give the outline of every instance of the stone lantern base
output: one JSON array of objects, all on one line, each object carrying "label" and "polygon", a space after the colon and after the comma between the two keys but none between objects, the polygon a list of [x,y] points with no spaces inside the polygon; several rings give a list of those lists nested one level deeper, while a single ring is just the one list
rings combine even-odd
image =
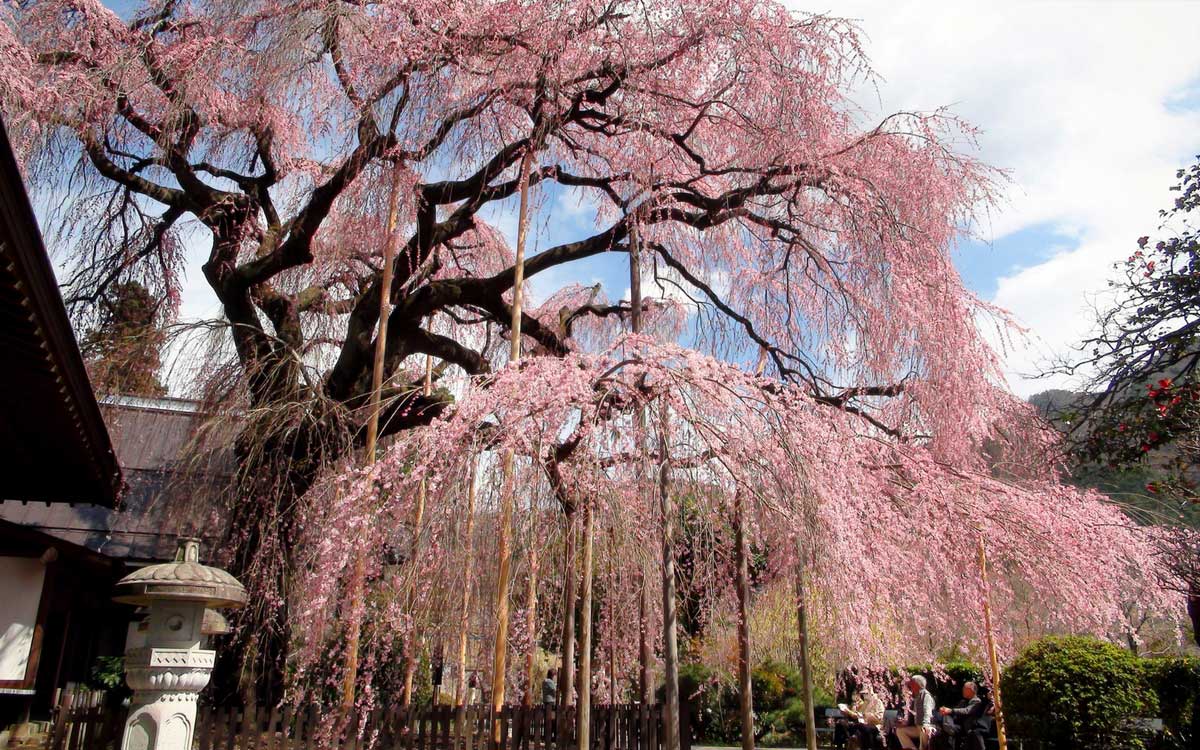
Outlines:
[{"label": "stone lantern base", "polygon": [[126,655],[127,681],[134,690],[132,709],[126,723],[122,745],[125,750],[191,750],[194,731],[198,693],[207,685],[214,663],[215,651],[201,649],[144,647],[129,650]]}]

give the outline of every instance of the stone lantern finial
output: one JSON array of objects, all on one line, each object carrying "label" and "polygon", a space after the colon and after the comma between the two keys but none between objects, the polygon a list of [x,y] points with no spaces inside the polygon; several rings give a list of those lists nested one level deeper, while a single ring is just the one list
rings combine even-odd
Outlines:
[{"label": "stone lantern finial", "polygon": [[122,750],[191,750],[194,729],[197,695],[207,685],[215,659],[215,651],[203,649],[204,637],[211,631],[205,627],[205,613],[208,608],[238,608],[246,602],[245,587],[226,571],[199,563],[199,539],[181,537],[174,561],[145,567],[131,573],[116,583],[114,599],[119,602],[148,607],[149,613],[145,647],[126,649],[126,679],[134,693],[122,743]]}]

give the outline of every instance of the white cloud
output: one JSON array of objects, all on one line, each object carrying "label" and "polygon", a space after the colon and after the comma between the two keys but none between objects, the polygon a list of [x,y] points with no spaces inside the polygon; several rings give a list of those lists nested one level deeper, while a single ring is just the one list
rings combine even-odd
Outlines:
[{"label": "white cloud", "polygon": [[[1200,27],[1200,4],[1161,2],[858,3],[840,2],[831,12],[859,20],[873,66],[885,80],[859,103],[872,110],[930,109],[945,105],[982,129],[981,156],[987,162],[1008,171],[1013,181],[986,231],[995,239],[1026,227],[1049,225],[1066,250],[1000,278],[995,300],[1031,329],[1032,346],[1008,355],[1013,388],[1024,395],[1048,387],[1047,381],[1024,381],[1018,375],[1038,371],[1048,354],[1061,353],[1090,329],[1089,299],[1104,290],[1114,262],[1127,255],[1134,239],[1157,226],[1157,210],[1166,205],[1174,172],[1200,149],[1200,46],[1194,43],[1195,28]],[[796,2],[791,5],[812,11],[831,10],[828,6]]]}]

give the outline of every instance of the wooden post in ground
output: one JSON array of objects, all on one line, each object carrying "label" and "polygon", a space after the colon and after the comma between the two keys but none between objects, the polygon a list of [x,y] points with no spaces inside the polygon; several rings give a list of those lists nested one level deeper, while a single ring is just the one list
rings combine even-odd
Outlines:
[{"label": "wooden post in ground", "polygon": [[[396,245],[396,228],[398,217],[398,196],[402,170],[398,162],[392,171],[380,287],[378,331],[374,353],[370,401],[365,450],[365,460],[368,465],[375,464],[384,366],[384,357]],[[342,708],[347,711],[354,706],[358,665],[365,578],[365,559],[363,549],[357,548],[350,585],[350,613],[347,639],[346,664],[342,694]]]},{"label": "wooden post in ground", "polygon": [[805,581],[806,569],[804,562],[805,552],[798,536],[796,546],[797,559],[795,577],[797,610],[798,640],[802,682],[802,697],[805,715],[806,739],[806,750],[817,750],[815,718],[813,703],[809,640],[807,613],[807,598]]},{"label": "wooden post in ground", "polygon": [[[411,706],[413,691],[413,681],[417,663],[418,644],[415,627],[406,644],[405,667],[401,706]],[[414,511],[412,549],[410,567],[415,569],[418,563],[427,491],[426,479],[422,478],[419,483],[416,505]],[[407,600],[407,611],[415,624],[414,610],[416,605],[416,582],[414,574],[409,576]],[[432,357],[426,354],[422,393],[426,397],[431,396]]]},{"label": "wooden post in ground", "polygon": [[474,566],[473,533],[477,486],[477,457],[473,457],[468,468],[469,475],[464,538],[465,550],[463,589],[459,614],[459,639],[458,646],[455,702],[456,712],[456,733],[465,750],[467,744],[466,733],[467,676],[466,671],[470,621],[470,606]]},{"label": "wooden post in ground", "polygon": [[[514,483],[513,479],[515,457],[513,449],[507,449],[504,455],[499,536],[497,557],[496,622],[493,652],[491,737],[494,746],[500,746],[501,740],[500,712],[504,705],[507,647],[509,623],[509,597],[511,582],[511,547]],[[529,172],[533,151],[531,146],[526,149],[520,164],[520,201],[516,255],[514,266],[513,300],[510,329],[510,364],[519,361],[521,351],[522,287],[524,279],[524,250],[529,208]]]},{"label": "wooden post in ground", "polygon": [[570,727],[567,717],[567,711],[574,703],[576,599],[576,532],[575,511],[573,510],[566,515],[564,527],[563,576],[563,597],[562,652],[559,668],[558,691],[556,698],[556,734],[560,748],[566,743]]},{"label": "wooden post in ground", "polygon": [[1000,750],[1007,750],[1006,728],[1003,715],[1000,685],[1000,673],[991,616],[986,554],[984,538],[981,530],[978,537],[978,560],[982,585],[982,595],[984,622],[991,673],[992,689],[992,698],[997,734],[997,738]]},{"label": "wooden post in ground", "polygon": [[590,501],[583,506],[584,520],[580,605],[579,664],[579,674],[576,736],[579,750],[586,750],[590,749],[591,705],[592,611],[594,525],[594,510]]},{"label": "wooden post in ground", "polygon": [[610,711],[617,705],[616,659],[615,654],[617,639],[620,635],[616,624],[614,606],[614,593],[616,589],[615,557],[616,551],[616,531],[615,523],[609,527],[608,579],[606,600],[607,618],[609,629],[608,667],[609,679],[609,703]]},{"label": "wooden post in ground", "polygon": [[661,539],[662,549],[662,565],[661,569],[663,606],[664,662],[664,704],[662,708],[663,726],[663,750],[680,750],[676,586],[675,577],[674,544],[675,505],[670,490],[668,428],[667,404],[663,403],[660,418],[659,448],[660,456],[659,479],[659,496],[662,519]]},{"label": "wooden post in ground", "polygon": [[[652,606],[650,581],[648,567],[643,563],[640,580],[639,625],[639,688],[640,700],[647,705],[653,702],[653,687],[651,679],[651,666],[653,655],[648,618]],[[629,238],[630,307],[630,328],[633,334],[641,333],[642,298],[640,264],[640,246],[636,222],[630,224]],[[644,408],[638,408],[638,433],[644,435],[646,431],[646,416]]]},{"label": "wooden post in ground", "polygon": [[536,654],[538,646],[537,631],[537,608],[538,596],[537,587],[539,566],[537,535],[537,511],[535,499],[531,492],[529,503],[529,541],[528,545],[529,573],[527,582],[526,603],[527,607],[526,618],[526,628],[530,636],[529,650],[526,656],[526,689],[522,705],[531,709],[536,703],[535,693],[536,687],[535,682]]},{"label": "wooden post in ground", "polygon": [[749,577],[749,546],[746,531],[745,494],[738,490],[735,495],[735,530],[736,584],[738,603],[738,619],[737,628],[739,704],[741,724],[741,745],[744,750],[754,750],[753,697],[752,693],[749,615],[750,592]]}]

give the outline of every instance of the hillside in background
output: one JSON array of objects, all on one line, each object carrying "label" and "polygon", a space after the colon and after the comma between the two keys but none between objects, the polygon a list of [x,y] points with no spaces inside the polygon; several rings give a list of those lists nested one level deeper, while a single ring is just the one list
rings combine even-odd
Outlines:
[{"label": "hillside in background", "polygon": [[[1095,489],[1108,496],[1140,523],[1183,523],[1200,528],[1200,509],[1188,503],[1181,504],[1151,492],[1147,487],[1166,478],[1165,467],[1173,462],[1177,455],[1177,449],[1171,445],[1150,453],[1143,464],[1133,468],[1122,469],[1092,464],[1071,464],[1069,482],[1079,487]],[[1063,416],[1076,413],[1091,394],[1060,389],[1052,389],[1029,396],[1028,402],[1035,407],[1040,415],[1068,436],[1072,424]]]}]

